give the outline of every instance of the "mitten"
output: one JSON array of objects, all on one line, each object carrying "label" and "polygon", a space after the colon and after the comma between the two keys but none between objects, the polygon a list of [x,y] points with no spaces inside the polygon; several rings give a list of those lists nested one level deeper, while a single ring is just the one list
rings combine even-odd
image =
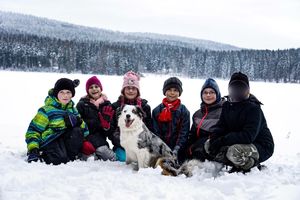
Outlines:
[{"label": "mitten", "polygon": [[36,148],[33,149],[27,153],[28,157],[27,159],[28,163],[31,163],[33,160],[33,162],[37,162],[39,159],[39,150]]},{"label": "mitten", "polygon": [[77,126],[78,128],[81,125],[82,121],[82,119],[80,117],[73,114],[66,114],[64,117],[65,124],[67,128],[73,128]]},{"label": "mitten", "polygon": [[215,137],[217,138],[213,138],[209,140],[208,151],[209,155],[215,155],[219,152],[220,148],[224,145],[223,142],[223,137]]},{"label": "mitten", "polygon": [[92,144],[88,141],[84,141],[82,147],[82,153],[86,155],[89,155],[95,153],[96,150]]},{"label": "mitten", "polygon": [[209,154],[210,140],[211,139],[207,139],[204,144],[204,149],[207,154]]},{"label": "mitten", "polygon": [[101,124],[104,130],[109,130],[110,128],[110,123],[113,117],[114,113],[114,111],[112,107],[110,106],[104,106],[102,110],[102,114],[101,112],[98,113],[100,121]]}]

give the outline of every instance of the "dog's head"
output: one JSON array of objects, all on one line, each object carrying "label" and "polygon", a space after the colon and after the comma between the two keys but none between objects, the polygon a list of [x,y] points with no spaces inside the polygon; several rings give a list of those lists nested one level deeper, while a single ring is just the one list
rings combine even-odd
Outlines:
[{"label": "dog's head", "polygon": [[124,127],[129,128],[133,126],[138,123],[143,124],[139,122],[143,121],[142,120],[144,116],[144,113],[140,107],[132,105],[126,105],[122,107],[120,113],[119,112],[118,126],[120,127]]}]

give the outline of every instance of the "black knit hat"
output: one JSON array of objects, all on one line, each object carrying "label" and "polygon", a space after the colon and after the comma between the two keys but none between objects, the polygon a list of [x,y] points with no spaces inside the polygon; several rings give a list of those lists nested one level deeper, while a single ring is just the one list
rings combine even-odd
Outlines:
[{"label": "black knit hat", "polygon": [[247,75],[244,74],[240,72],[235,72],[237,73],[232,74],[229,84],[229,88],[232,85],[238,84],[242,84],[248,87],[246,88],[249,88],[249,81]]},{"label": "black knit hat", "polygon": [[168,79],[164,82],[163,89],[163,93],[165,96],[166,91],[170,89],[171,88],[176,88],[179,92],[179,96],[180,96],[183,90],[182,87],[182,82],[176,77],[172,77]]},{"label": "black knit hat", "polygon": [[232,75],[230,80],[228,90],[229,88],[229,93],[230,101],[235,102],[240,102],[249,98],[249,82],[248,77],[244,74],[240,72],[237,72]]},{"label": "black knit hat", "polygon": [[71,91],[72,95],[73,98],[75,95],[75,86],[76,88],[79,84],[81,82],[77,79],[76,79],[73,81],[67,78],[62,78],[58,80],[57,81],[53,89],[53,94],[57,99],[57,96],[59,92],[59,91],[63,90],[67,90]]}]

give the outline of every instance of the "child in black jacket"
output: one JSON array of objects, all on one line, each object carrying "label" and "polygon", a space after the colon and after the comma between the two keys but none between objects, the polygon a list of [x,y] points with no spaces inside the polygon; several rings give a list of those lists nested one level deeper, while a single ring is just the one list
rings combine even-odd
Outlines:
[{"label": "child in black jacket", "polygon": [[106,95],[102,93],[103,89],[102,85],[99,79],[95,75],[87,80],[86,85],[86,89],[87,95],[80,99],[79,103],[77,104],[77,108],[82,118],[86,123],[88,127],[90,133],[87,140],[84,144],[83,153],[87,155],[95,152],[98,159],[116,161],[116,156],[112,149],[110,149],[107,140],[106,142],[107,137],[112,140],[112,143],[114,143],[114,139],[110,131],[114,129],[112,126],[111,121],[114,114],[110,101],[107,99]]},{"label": "child in black jacket", "polygon": [[222,113],[219,121],[216,126],[215,133],[206,144],[206,149],[209,154],[215,158],[215,160],[225,164],[233,166],[232,171],[240,171],[245,172],[249,171],[252,167],[256,166],[270,158],[272,156],[274,149],[274,144],[272,135],[267,125],[265,117],[260,106],[262,104],[250,92],[249,82],[248,78],[244,73],[239,72],[233,74],[229,83],[229,93],[228,100],[223,104]]}]

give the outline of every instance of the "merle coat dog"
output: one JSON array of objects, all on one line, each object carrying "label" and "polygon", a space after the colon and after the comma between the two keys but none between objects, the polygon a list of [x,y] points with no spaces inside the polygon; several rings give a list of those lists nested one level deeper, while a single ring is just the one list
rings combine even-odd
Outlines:
[{"label": "merle coat dog", "polygon": [[121,110],[119,114],[118,123],[120,130],[120,140],[121,146],[125,149],[126,155],[126,164],[136,163],[135,169],[151,167],[156,168],[158,165],[162,167],[164,175],[175,175],[177,166],[177,161],[170,148],[157,136],[150,131],[143,122],[143,111],[137,106],[129,105],[125,105]]}]

